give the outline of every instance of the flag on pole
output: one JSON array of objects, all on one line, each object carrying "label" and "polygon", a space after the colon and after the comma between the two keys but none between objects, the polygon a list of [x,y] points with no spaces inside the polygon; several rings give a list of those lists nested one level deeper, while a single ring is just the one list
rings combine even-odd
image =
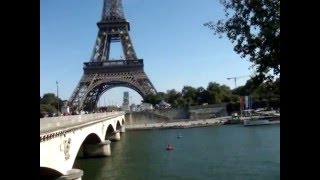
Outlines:
[{"label": "flag on pole", "polygon": [[253,99],[251,95],[247,97],[249,98],[248,99],[249,109],[253,109],[252,108]]},{"label": "flag on pole", "polygon": [[244,108],[244,96],[240,96],[240,110],[243,110]]},{"label": "flag on pole", "polygon": [[248,109],[249,107],[249,97],[247,96],[245,96],[245,109]]}]

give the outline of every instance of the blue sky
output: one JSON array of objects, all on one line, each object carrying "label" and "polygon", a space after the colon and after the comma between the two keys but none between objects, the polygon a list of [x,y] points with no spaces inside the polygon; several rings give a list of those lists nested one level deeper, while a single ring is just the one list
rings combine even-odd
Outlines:
[{"label": "blue sky", "polygon": [[[164,92],[170,89],[181,91],[184,85],[206,88],[209,82],[216,82],[234,88],[234,81],[226,79],[230,77],[250,75],[253,70],[249,68],[252,64],[234,52],[232,43],[226,38],[219,39],[213,32],[202,25],[206,22],[220,19],[224,17],[223,8],[218,0],[122,0],[125,17],[130,23],[130,37],[138,58],[144,59],[144,70],[157,90]],[[59,97],[64,100],[69,98],[80,79],[83,73],[83,62],[89,61],[98,30],[96,24],[101,18],[103,0],[40,0],[40,97],[45,93],[57,93],[56,81],[59,81]],[[121,105],[124,91],[128,91],[134,103],[139,104],[142,99],[138,93],[127,88],[113,88],[105,93],[100,100],[100,105],[116,104]],[[120,44],[111,44],[111,58],[120,58]],[[237,79],[237,86],[245,84],[249,77]]]}]

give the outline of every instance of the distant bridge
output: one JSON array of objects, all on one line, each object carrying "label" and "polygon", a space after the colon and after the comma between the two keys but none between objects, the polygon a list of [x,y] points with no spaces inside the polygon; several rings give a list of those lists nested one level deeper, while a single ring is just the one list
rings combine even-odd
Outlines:
[{"label": "distant bridge", "polygon": [[73,165],[76,158],[81,156],[84,157],[111,156],[110,142],[120,140],[120,133],[125,133],[125,112],[121,111],[122,112],[116,112],[92,114],[46,118],[40,118],[40,177],[48,179],[54,178],[63,179],[82,179],[83,171],[79,169],[73,169]]}]

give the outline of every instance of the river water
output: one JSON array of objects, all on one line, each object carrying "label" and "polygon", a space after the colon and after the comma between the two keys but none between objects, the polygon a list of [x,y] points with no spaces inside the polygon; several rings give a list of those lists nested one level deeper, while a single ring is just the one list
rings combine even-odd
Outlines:
[{"label": "river water", "polygon": [[[158,179],[173,180],[177,179],[196,180],[267,180],[280,179],[280,124],[276,125],[272,125],[245,127],[241,125],[235,125],[213,126],[200,128],[182,129],[155,130],[149,131],[127,131],[121,135],[121,140],[116,142],[111,143],[112,156],[104,158],[77,159],[73,167],[84,170],[83,180],[145,180],[151,180]],[[168,143],[173,144],[174,150],[169,152],[165,149]],[[176,138],[180,133],[184,137]]]}]

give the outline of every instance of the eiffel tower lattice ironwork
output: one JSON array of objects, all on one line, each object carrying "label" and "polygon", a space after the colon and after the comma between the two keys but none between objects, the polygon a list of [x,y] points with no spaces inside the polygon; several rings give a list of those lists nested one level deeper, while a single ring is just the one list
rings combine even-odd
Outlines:
[{"label": "eiffel tower lattice ironwork", "polygon": [[[144,100],[148,94],[152,94],[157,92],[153,85],[142,68],[144,68],[143,59],[138,59],[133,47],[129,34],[130,27],[129,22],[125,19],[122,6],[122,0],[104,0],[103,5],[103,9],[101,19],[97,24],[99,29],[98,33],[91,57],[89,62],[85,62],[83,67],[84,73],[68,101],[71,110],[85,110],[92,111],[96,106],[101,95],[108,90],[115,87],[127,87],[132,89],[141,95]],[[117,60],[109,60],[110,48],[112,42],[121,42],[124,58]]]}]

